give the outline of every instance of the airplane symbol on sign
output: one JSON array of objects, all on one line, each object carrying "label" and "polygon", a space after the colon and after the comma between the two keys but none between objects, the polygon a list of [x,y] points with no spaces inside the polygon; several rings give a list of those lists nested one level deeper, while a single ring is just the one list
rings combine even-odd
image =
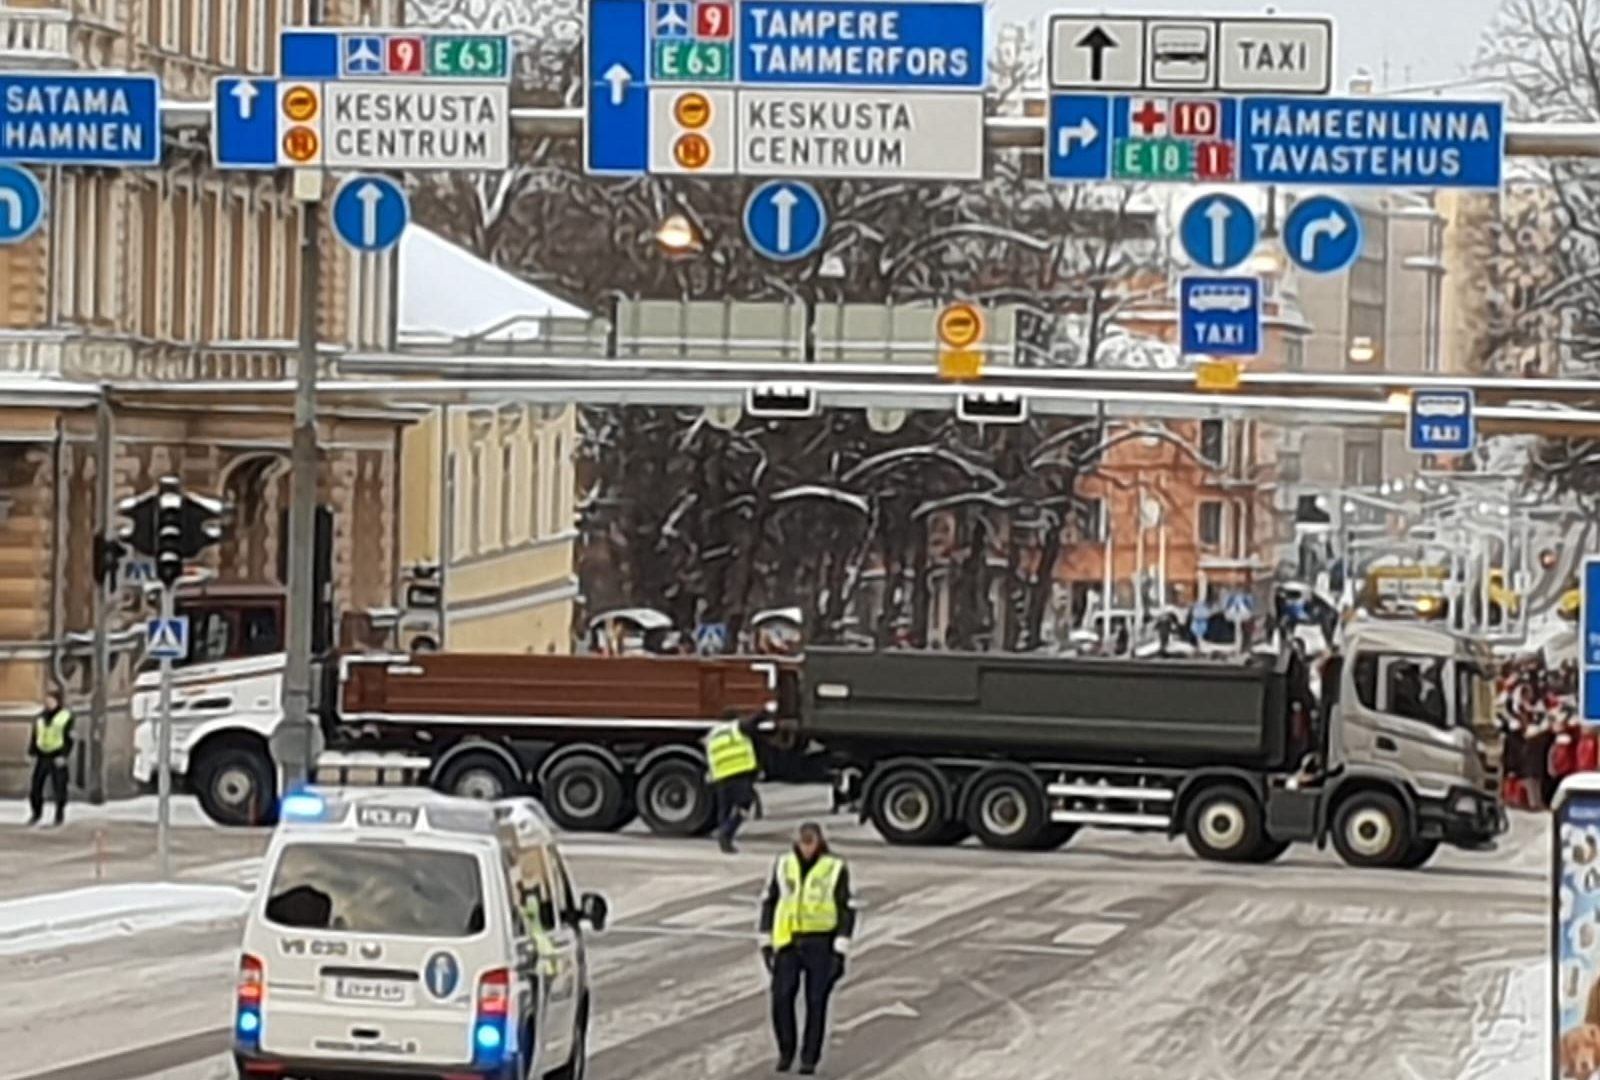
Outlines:
[{"label": "airplane symbol on sign", "polygon": [[383,70],[382,42],[379,38],[368,36],[352,36],[345,39],[345,70],[347,74],[381,74]]},{"label": "airplane symbol on sign", "polygon": [[654,28],[656,36],[664,38],[686,38],[690,36],[690,4],[676,0],[655,4]]}]

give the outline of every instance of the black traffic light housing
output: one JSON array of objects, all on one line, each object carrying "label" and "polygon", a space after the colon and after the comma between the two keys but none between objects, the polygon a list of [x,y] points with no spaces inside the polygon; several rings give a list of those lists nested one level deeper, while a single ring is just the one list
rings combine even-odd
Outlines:
[{"label": "black traffic light housing", "polygon": [[[207,548],[221,541],[224,532],[223,520],[227,508],[219,500],[185,493],[177,476],[161,477],[156,491],[123,500],[118,509],[128,520],[120,531],[121,540],[133,550],[155,560],[158,579],[170,589],[181,578],[185,561],[196,558]],[[116,544],[123,554],[127,553],[122,544]]]},{"label": "black traffic light housing", "polygon": [[122,562],[130,550],[123,542],[96,535],[93,541],[93,564],[95,579],[103,589],[115,587]]}]

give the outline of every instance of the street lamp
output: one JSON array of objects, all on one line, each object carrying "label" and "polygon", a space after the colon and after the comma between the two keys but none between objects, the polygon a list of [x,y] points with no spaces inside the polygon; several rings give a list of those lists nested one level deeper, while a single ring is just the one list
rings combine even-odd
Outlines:
[{"label": "street lamp", "polygon": [[1360,336],[1352,339],[1348,348],[1348,359],[1354,363],[1372,363],[1377,357],[1377,348],[1372,338],[1364,336]]},{"label": "street lamp", "polygon": [[659,223],[654,235],[657,243],[665,254],[672,256],[682,256],[698,254],[704,247],[703,239],[698,228],[682,213],[676,212],[667,216]]}]

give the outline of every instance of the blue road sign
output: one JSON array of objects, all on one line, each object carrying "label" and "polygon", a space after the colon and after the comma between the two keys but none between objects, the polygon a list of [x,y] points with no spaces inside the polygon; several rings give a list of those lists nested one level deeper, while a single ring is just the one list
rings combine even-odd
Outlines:
[{"label": "blue road sign", "polygon": [[1048,157],[1048,177],[1058,180],[1103,180],[1109,176],[1111,148],[1111,98],[1101,95],[1056,95],[1051,99]]},{"label": "blue road sign", "polygon": [[384,71],[384,42],[382,36],[349,34],[342,39],[342,63],[341,74],[348,76],[363,76],[382,75]]},{"label": "blue road sign", "polygon": [[1600,556],[1587,556],[1583,565],[1580,623],[1583,635],[1580,650],[1582,670],[1580,684],[1580,711],[1584,721],[1590,723],[1600,722]]},{"label": "blue road sign", "polygon": [[1260,278],[1243,276],[1187,276],[1180,282],[1180,348],[1185,355],[1207,355],[1221,357],[1252,357],[1260,354],[1262,342],[1262,291]]},{"label": "blue road sign", "polygon": [[1408,429],[1408,445],[1411,452],[1427,454],[1458,454],[1471,452],[1475,446],[1474,394],[1471,389],[1416,389],[1410,394]]},{"label": "blue road sign", "polygon": [[652,7],[652,33],[655,38],[665,40],[686,40],[692,37],[694,15],[691,3],[686,0],[657,0]]},{"label": "blue road sign", "polygon": [[765,0],[759,3],[738,3],[738,80],[747,85],[789,85],[851,87],[957,88],[982,89],[985,81],[985,7],[984,3],[875,0]]},{"label": "blue road sign", "polygon": [[1330,274],[1340,272],[1353,264],[1361,252],[1363,232],[1359,215],[1351,205],[1333,196],[1316,195],[1297,202],[1286,217],[1283,230],[1283,240],[1289,259],[1302,269],[1315,274]]},{"label": "blue road sign", "polygon": [[334,30],[292,29],[281,31],[279,39],[279,78],[331,80],[340,78],[343,73],[343,56],[341,32]]},{"label": "blue road sign", "polygon": [[743,217],[746,234],[752,246],[759,254],[776,261],[791,261],[804,258],[819,247],[826,233],[828,218],[826,208],[819,193],[807,183],[780,180],[767,182],[756,189],[746,202]]},{"label": "blue road sign", "polygon": [[647,8],[640,0],[591,0],[586,49],[586,87],[585,162],[588,173],[632,175],[648,172],[650,153],[650,96],[648,87]]},{"label": "blue road sign", "polygon": [[159,660],[176,660],[184,658],[188,654],[189,632],[189,620],[187,616],[177,616],[170,619],[155,618],[147,621],[146,649],[148,657]]},{"label": "blue road sign", "polygon": [[1192,202],[1182,217],[1180,225],[1180,240],[1189,259],[1197,265],[1211,270],[1225,270],[1243,263],[1253,253],[1258,237],[1257,222],[1249,207],[1235,196],[1211,193]]},{"label": "blue road sign", "polygon": [[0,74],[0,160],[21,163],[119,167],[158,166],[161,160],[160,84],[155,76],[146,75]]},{"label": "blue road sign", "polygon": [[1501,185],[1505,147],[1504,106],[1502,102],[1382,99],[1378,98],[1265,97],[1243,99],[1239,121],[1240,181],[1296,185],[1468,188],[1498,189]]},{"label": "blue road sign", "polygon": [[402,187],[386,177],[370,175],[355,175],[342,182],[334,196],[332,215],[334,229],[341,240],[354,251],[366,253],[385,251],[398,242],[409,220],[409,202]]},{"label": "blue road sign", "polygon": [[27,168],[0,163],[0,245],[14,244],[25,240],[37,230],[43,221],[46,203],[44,192],[38,181]]},{"label": "blue road sign", "polygon": [[219,77],[213,81],[213,113],[212,148],[214,165],[220,169],[276,169],[278,164],[278,84],[273,78]]}]

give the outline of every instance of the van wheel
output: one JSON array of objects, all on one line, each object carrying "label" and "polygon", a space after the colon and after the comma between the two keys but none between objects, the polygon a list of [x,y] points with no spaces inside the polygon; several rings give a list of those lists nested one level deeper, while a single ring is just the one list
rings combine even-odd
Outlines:
[{"label": "van wheel", "polygon": [[999,770],[978,776],[967,797],[967,823],[984,846],[1008,850],[1027,850],[1037,844],[1048,822],[1048,811],[1044,792],[1035,777],[1008,770]]},{"label": "van wheel", "polygon": [[622,779],[608,764],[597,758],[584,755],[569,757],[558,762],[550,769],[543,782],[543,802],[552,820],[562,828],[573,831],[612,831],[618,827],[623,817],[625,798]]},{"label": "van wheel", "polygon": [[1352,867],[1397,867],[1402,865],[1414,842],[1403,806],[1394,796],[1382,791],[1358,791],[1342,802],[1334,817],[1333,843],[1342,860]]},{"label": "van wheel", "polygon": [[501,757],[493,753],[482,751],[469,751],[451,760],[439,774],[436,783],[436,788],[447,795],[484,801],[494,801],[511,796],[519,786],[519,778]]},{"label": "van wheel", "polygon": [[868,816],[884,839],[891,845],[928,845],[937,843],[947,824],[944,791],[931,775],[916,768],[899,768],[891,771],[872,784],[867,809]]},{"label": "van wheel", "polygon": [[683,837],[701,835],[713,819],[713,800],[700,768],[684,760],[669,758],[651,765],[637,783],[634,800],[640,817],[652,832],[662,835]]},{"label": "van wheel", "polygon": [[270,824],[276,819],[276,776],[270,761],[248,747],[223,745],[212,749],[202,749],[191,767],[192,781],[200,807],[210,819],[225,826],[243,827]]},{"label": "van wheel", "polygon": [[1193,851],[1201,858],[1216,861],[1247,862],[1266,840],[1260,807],[1255,798],[1243,788],[1230,784],[1222,784],[1203,790],[1190,803],[1185,820],[1185,835]]}]

